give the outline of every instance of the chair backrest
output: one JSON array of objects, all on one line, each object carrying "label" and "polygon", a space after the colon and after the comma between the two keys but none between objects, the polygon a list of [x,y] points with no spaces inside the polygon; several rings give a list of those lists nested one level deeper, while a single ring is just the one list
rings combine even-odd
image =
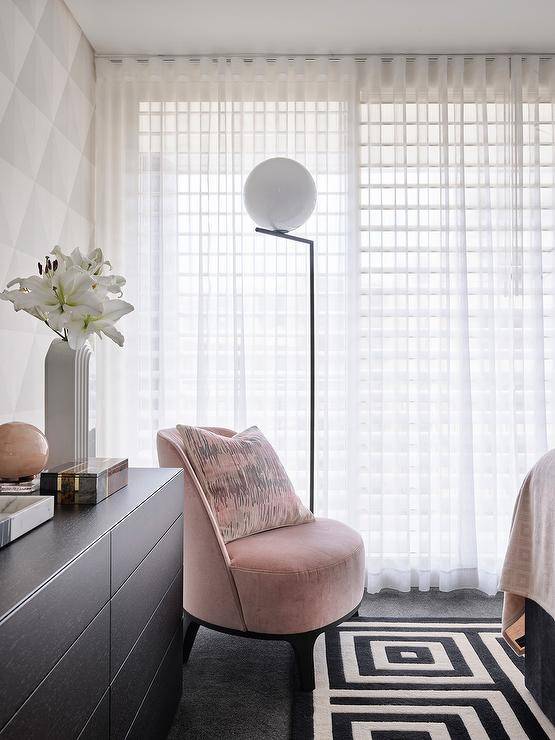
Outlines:
[{"label": "chair backrest", "polygon": [[[239,630],[246,630],[240,602],[233,577],[229,569],[230,559],[218,526],[212,511],[186,455],[181,437],[176,428],[160,430],[157,435],[157,448],[160,467],[178,467],[184,469],[184,530],[183,577],[184,581],[183,604],[186,611],[201,620],[218,626]],[[218,428],[208,429],[224,436],[234,436],[234,431]]]}]

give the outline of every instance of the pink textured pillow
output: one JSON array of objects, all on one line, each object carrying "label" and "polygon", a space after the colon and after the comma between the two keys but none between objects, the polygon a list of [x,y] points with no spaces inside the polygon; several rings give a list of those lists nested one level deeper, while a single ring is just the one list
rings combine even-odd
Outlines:
[{"label": "pink textured pillow", "polygon": [[256,426],[230,437],[225,437],[197,427],[178,425],[177,428],[183,440],[185,452],[212,509],[226,543],[261,531],[313,521],[314,517],[297,496],[290,480],[274,449]]}]

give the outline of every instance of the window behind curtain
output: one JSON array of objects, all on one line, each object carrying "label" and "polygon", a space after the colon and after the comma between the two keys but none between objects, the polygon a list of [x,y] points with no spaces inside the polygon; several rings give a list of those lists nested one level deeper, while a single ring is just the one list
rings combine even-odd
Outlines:
[{"label": "window behind curtain", "polygon": [[550,103],[515,102],[519,108],[464,91],[459,100],[426,101],[427,94],[416,91],[411,102],[363,103],[359,108],[360,296],[360,455],[363,484],[359,500],[370,532],[367,549],[378,570],[385,562],[392,568],[385,585],[398,583],[394,570],[421,571],[449,568],[457,549],[469,545],[464,525],[454,537],[457,522],[467,521],[467,533],[478,524],[469,551],[486,572],[495,573],[503,553],[517,482],[545,447],[546,434],[553,445],[553,310],[554,106]]},{"label": "window behind curtain", "polygon": [[[336,458],[342,463],[345,434],[345,277],[346,181],[344,143],[345,106],[336,101],[214,101],[140,102],[138,116],[140,163],[139,196],[141,290],[138,309],[142,331],[138,361],[143,380],[139,409],[142,459],[148,464],[152,453],[151,428],[177,422],[239,428],[257,424],[276,445],[301,496],[307,497],[308,473],[308,253],[305,246],[254,234],[254,225],[244,212],[242,190],[246,177],[254,165],[270,156],[291,156],[305,164],[316,179],[320,209],[300,232],[316,239],[318,280],[319,382],[328,400],[319,418],[331,420],[332,427],[325,435],[338,443]],[[342,495],[343,479],[337,478],[338,491]]]},{"label": "window behind curtain", "polygon": [[253,165],[271,156],[293,156],[313,172],[319,192],[317,212],[302,232],[315,238],[317,254],[317,512],[344,520],[361,532],[367,550],[367,588],[477,587],[495,593],[516,493],[525,471],[553,442],[553,234],[555,61],[537,56],[385,58],[210,60],[98,61],[97,235],[123,273],[138,310],[126,319],[126,351],[104,365],[99,439],[108,454],[126,454],[135,465],[153,463],[155,431],[176,421],[242,427],[257,423],[276,446],[302,496],[307,492],[306,256],[302,249],[257,234],[242,207],[242,186]]}]

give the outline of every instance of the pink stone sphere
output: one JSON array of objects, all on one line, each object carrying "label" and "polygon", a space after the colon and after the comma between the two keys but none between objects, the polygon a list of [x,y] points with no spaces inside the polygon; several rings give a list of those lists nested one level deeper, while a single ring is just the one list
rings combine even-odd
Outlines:
[{"label": "pink stone sphere", "polygon": [[0,479],[13,480],[35,476],[45,468],[48,458],[49,450],[46,438],[42,432],[34,426],[23,422],[11,422],[0,425]]}]

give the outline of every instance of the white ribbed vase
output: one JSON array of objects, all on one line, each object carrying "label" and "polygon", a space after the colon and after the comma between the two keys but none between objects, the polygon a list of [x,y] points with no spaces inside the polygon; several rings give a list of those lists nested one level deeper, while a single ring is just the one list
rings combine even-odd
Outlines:
[{"label": "white ribbed vase", "polygon": [[95,456],[96,445],[95,434],[95,357],[91,346],[88,342],[78,351],[71,349],[66,341],[54,339],[45,357],[45,433],[49,447],[48,468],[64,463]]}]

